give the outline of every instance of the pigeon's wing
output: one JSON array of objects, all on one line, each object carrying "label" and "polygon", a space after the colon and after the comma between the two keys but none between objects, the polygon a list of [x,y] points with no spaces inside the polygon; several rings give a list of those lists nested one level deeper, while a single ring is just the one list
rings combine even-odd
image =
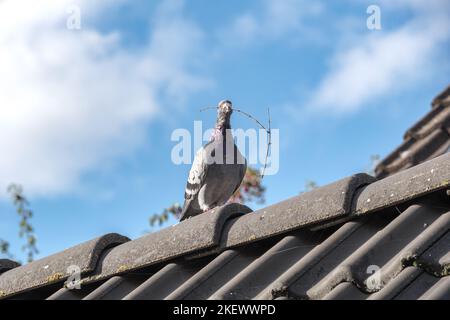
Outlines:
[{"label": "pigeon's wing", "polygon": [[208,151],[207,147],[210,146],[211,141],[197,152],[189,174],[186,186],[184,195],[185,201],[181,215],[180,220],[181,221],[191,216],[192,216],[202,212],[192,207],[192,203],[203,185],[205,181],[209,166],[208,163]]},{"label": "pigeon's wing", "polygon": [[195,197],[198,193],[201,188],[204,184],[208,169],[208,159],[207,148],[211,142],[200,149],[197,153],[191,168],[189,174],[185,190],[185,200],[189,200]]},{"label": "pigeon's wing", "polygon": [[240,169],[236,185],[235,189],[232,194],[233,196],[236,192],[240,187],[242,183],[246,173],[247,167],[247,161],[245,158],[245,163],[239,167],[241,168]]}]

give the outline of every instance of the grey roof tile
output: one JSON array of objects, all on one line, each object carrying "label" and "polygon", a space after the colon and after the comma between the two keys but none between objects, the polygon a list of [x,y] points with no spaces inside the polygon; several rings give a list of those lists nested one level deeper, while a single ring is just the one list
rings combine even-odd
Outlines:
[{"label": "grey roof tile", "polygon": [[303,229],[303,232],[296,233],[285,237],[246,267],[211,296],[210,299],[251,299],[255,297],[281,275],[287,269],[300,259],[326,238],[327,233],[321,232],[314,233]]},{"label": "grey roof tile", "polygon": [[430,290],[440,279],[429,274],[423,271],[414,281],[410,282],[408,286],[397,295],[395,296],[394,300],[416,300],[420,298],[423,294]]},{"label": "grey roof tile", "polygon": [[448,276],[450,273],[450,252],[449,248],[450,240],[450,231],[447,231],[443,236],[418,258],[415,264],[421,267],[431,273],[437,276]]},{"label": "grey roof tile", "polygon": [[378,178],[382,178],[418,164],[424,161],[431,159],[444,153],[449,149],[450,133],[450,101],[449,86],[441,94],[434,99],[431,111],[405,132],[404,142],[377,165],[375,171]]},{"label": "grey roof tile", "polygon": [[[404,151],[403,158],[410,162],[412,166],[413,165],[421,163],[431,158],[433,158],[442,154],[445,153],[449,145],[449,135],[447,127],[438,127],[419,140],[408,151]],[[450,117],[450,108],[448,108],[449,112],[448,113]]]},{"label": "grey roof tile", "polygon": [[402,270],[400,274],[389,282],[379,291],[374,293],[368,297],[368,300],[392,300],[412,282],[424,272],[421,268],[410,266]]},{"label": "grey roof tile", "polygon": [[[367,222],[349,222],[342,227],[329,238],[315,248],[307,255],[277,279],[262,293],[257,298],[267,299],[273,297],[273,292],[283,292],[287,295],[299,298],[322,298],[338,285],[343,282],[357,282],[363,291],[369,291],[365,282],[370,275],[367,268],[373,265],[382,266],[386,264],[391,271],[386,273],[385,282],[392,280],[402,268],[402,263],[412,256],[416,256],[427,248],[449,227],[448,220],[448,214],[442,214],[444,209],[436,210],[421,206],[412,206],[386,227],[380,222],[387,219],[380,219],[377,225],[375,217],[368,217]],[[427,232],[423,233],[424,225],[429,225]],[[435,224],[430,225],[434,220]]]},{"label": "grey roof tile", "polygon": [[432,102],[432,106],[435,107],[442,105],[450,105],[450,86],[449,86],[441,92]]},{"label": "grey roof tile", "polygon": [[[362,290],[366,292],[373,292],[377,291],[401,272],[404,267],[405,261],[421,254],[438,237],[450,227],[450,213],[442,214],[443,210],[432,210],[428,207],[417,205],[410,207],[384,228],[363,244],[345,260],[317,284],[308,291],[310,298],[319,299],[341,282],[353,282]],[[380,271],[379,283],[373,287],[367,278],[375,279],[368,270],[379,267]],[[429,229],[424,232],[425,227]]]},{"label": "grey roof tile", "polygon": [[432,132],[441,127],[446,127],[450,126],[450,109],[445,105],[439,104],[429,112],[429,113],[413,126],[407,130],[404,136],[404,139],[413,138],[416,140],[422,139]]},{"label": "grey roof tile", "polygon": [[263,209],[259,210],[252,214],[241,217],[233,223],[225,235],[223,247],[231,247],[262,239],[303,227],[338,218],[351,213],[352,200],[356,190],[362,186],[373,182],[374,178],[366,174],[357,174],[319,188],[302,194]]},{"label": "grey roof tile", "polygon": [[0,274],[7,271],[17,267],[21,265],[17,262],[9,259],[0,259]]},{"label": "grey roof tile", "polygon": [[166,299],[208,299],[221,288],[266,251],[266,247],[257,244],[253,244],[248,246],[240,248],[227,250],[223,252],[182,285],[169,295]]},{"label": "grey roof tile", "polygon": [[0,274],[0,296],[6,296],[55,282],[59,282],[65,280],[70,274],[68,270],[69,266],[77,266],[83,275],[94,270],[100,257],[105,249],[118,244],[128,241],[129,239],[118,234],[110,233],[65,250],[61,252],[16,268]]},{"label": "grey roof tile", "polygon": [[[382,272],[382,278],[383,284],[389,281],[399,273],[405,266],[418,265],[420,255],[422,255],[428,248],[448,231],[450,227],[450,211],[442,214],[434,221],[430,225],[426,221],[423,226],[423,231],[419,234],[402,249],[398,251],[400,252],[384,266]],[[439,212],[428,207],[423,207],[423,210],[427,210],[427,212],[432,212],[437,213]],[[426,267],[425,270],[429,270]]]},{"label": "grey roof tile", "polygon": [[341,283],[337,286],[324,297],[323,300],[365,300],[368,296],[368,294],[366,294],[360,291],[356,286],[351,283],[347,282],[343,282],[345,283]]},{"label": "grey roof tile", "polygon": [[118,300],[122,299],[145,281],[146,277],[139,277],[131,275],[126,275],[122,276],[115,276],[109,279],[101,285],[84,297],[83,300]]},{"label": "grey roof tile", "polygon": [[445,276],[437,281],[434,285],[430,288],[417,299],[421,300],[450,300],[450,276]]},{"label": "grey roof tile", "polygon": [[80,289],[76,289],[70,290],[65,287],[63,287],[51,295],[46,298],[46,300],[80,300],[87,295],[90,291],[88,287],[84,287]]},{"label": "grey roof tile", "polygon": [[360,214],[382,209],[388,207],[413,199],[434,191],[450,187],[450,153],[448,153],[416,166],[397,173],[364,187],[356,197],[354,214]]},{"label": "grey roof tile", "polygon": [[373,236],[386,222],[381,219],[374,218],[364,223],[365,220],[348,222],[341,227],[329,237],[311,250],[291,267],[284,272],[279,278],[275,280],[262,292],[257,297],[257,299],[270,299],[280,294],[280,293],[301,299],[308,299],[308,290],[315,285],[341,263],[345,258],[349,256],[361,245]]},{"label": "grey roof tile", "polygon": [[82,299],[82,296],[79,296],[77,291],[67,290],[69,289],[62,287],[64,288],[61,288],[46,299],[47,300],[78,300]]},{"label": "grey roof tile", "polygon": [[167,296],[167,300],[196,299],[206,299],[214,292],[229,280],[234,275],[242,269],[244,265],[248,265],[253,257],[252,255],[248,256],[240,253],[239,250],[234,250],[230,249],[223,252],[212,261]]},{"label": "grey roof tile", "polygon": [[198,261],[192,261],[191,263],[185,262],[177,262],[169,263],[156,273],[152,275],[149,279],[144,282],[133,291],[124,297],[124,300],[137,299],[141,300],[162,299],[166,298],[169,294],[200,270],[204,266]]},{"label": "grey roof tile", "polygon": [[251,212],[251,209],[243,205],[233,203],[214,209],[207,213],[193,217],[175,225],[161,230],[158,232],[149,234],[114,248],[103,257],[102,262],[94,274],[87,278],[83,279],[83,283],[87,283],[100,280],[108,277],[161,262],[194,252],[211,248],[217,247],[220,241],[224,224],[230,218]]}]

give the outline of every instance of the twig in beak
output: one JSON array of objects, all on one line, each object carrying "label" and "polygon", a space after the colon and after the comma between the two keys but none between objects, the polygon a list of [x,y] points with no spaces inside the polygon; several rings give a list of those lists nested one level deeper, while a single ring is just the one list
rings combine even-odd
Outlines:
[{"label": "twig in beak", "polygon": [[266,153],[265,162],[261,175],[261,180],[264,178],[265,172],[267,165],[267,161],[270,149],[271,144],[271,121],[270,114],[270,110],[269,108],[267,109],[268,113],[268,130],[266,130],[267,136],[268,134],[268,142],[267,149]]},{"label": "twig in beak", "polygon": [[214,109],[218,109],[218,107],[217,107],[209,106],[211,107],[206,107],[199,110],[201,112],[203,112],[207,110]]},{"label": "twig in beak", "polygon": [[[272,145],[271,138],[271,125],[270,110],[269,108],[267,109],[268,113],[268,129],[259,121],[248,113],[238,109],[232,108],[232,110],[242,114],[255,121],[259,126],[265,130],[268,136],[268,141],[266,154],[264,166],[261,172],[261,180],[264,178],[265,172],[267,165],[267,160],[269,155],[270,149],[271,143]],[[201,112],[212,109],[218,109],[218,107],[206,107],[202,109],[200,109],[200,113]]]}]

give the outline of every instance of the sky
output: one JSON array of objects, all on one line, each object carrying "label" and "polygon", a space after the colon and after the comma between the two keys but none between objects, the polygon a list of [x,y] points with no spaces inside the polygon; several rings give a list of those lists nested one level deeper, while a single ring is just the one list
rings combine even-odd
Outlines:
[{"label": "sky", "polygon": [[[166,0],[162,1],[126,0],[113,1],[61,0],[1,0],[0,5],[0,238],[9,241],[15,259],[26,260],[21,248],[23,240],[18,237],[18,217],[6,191],[7,186],[14,182],[22,185],[34,214],[33,221],[40,258],[112,231],[135,239],[149,232],[148,217],[175,202],[182,202],[190,164],[173,164],[170,153],[176,143],[170,139],[174,130],[182,128],[192,132],[195,120],[201,120],[205,129],[214,126],[215,112],[198,112],[203,107],[216,105],[221,99],[230,99],[236,107],[267,123],[267,108],[270,107],[272,128],[279,129],[279,172],[264,177],[263,183],[267,188],[265,205],[276,203],[303,191],[308,180],[324,185],[352,174],[369,170],[371,155],[385,156],[401,143],[404,132],[430,109],[430,101],[450,83],[450,4],[447,0],[347,1],[338,2],[297,0],[199,1]],[[367,20],[371,15],[370,4],[379,7],[381,29],[368,28]],[[232,123],[233,128],[255,128],[255,122],[234,113]],[[263,205],[249,204],[255,210]]]}]

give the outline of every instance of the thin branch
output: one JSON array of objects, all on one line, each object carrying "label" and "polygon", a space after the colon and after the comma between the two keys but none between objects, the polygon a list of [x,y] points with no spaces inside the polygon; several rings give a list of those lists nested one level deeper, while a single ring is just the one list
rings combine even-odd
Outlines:
[{"label": "thin branch", "polygon": [[213,106],[209,107],[206,107],[199,110],[201,112],[203,112],[207,110],[214,109],[218,109],[218,107],[214,107]]},{"label": "thin branch", "polygon": [[261,179],[263,179],[265,174],[265,172],[267,165],[267,161],[269,154],[271,143],[272,145],[271,138],[271,121],[270,114],[270,110],[268,107],[268,130],[266,130],[268,137],[268,142],[267,149],[266,153],[265,162],[261,175]]},{"label": "thin branch", "polygon": [[236,111],[241,113],[252,119],[260,125],[264,130],[268,131],[265,126],[262,125],[261,122],[260,122],[255,118],[249,114],[241,110],[237,109],[233,109],[233,111]]}]

